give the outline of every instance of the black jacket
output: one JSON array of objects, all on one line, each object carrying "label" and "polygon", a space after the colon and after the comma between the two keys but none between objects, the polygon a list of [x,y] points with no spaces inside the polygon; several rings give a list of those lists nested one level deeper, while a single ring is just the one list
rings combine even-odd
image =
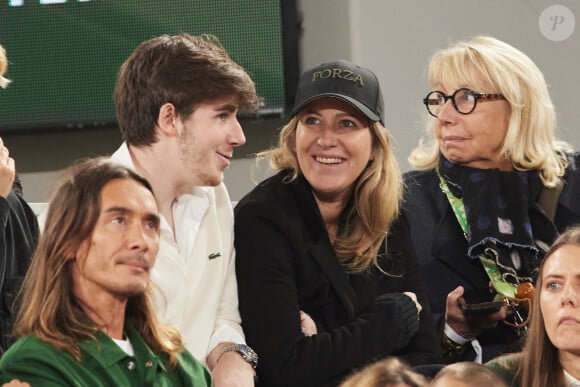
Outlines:
[{"label": "black jacket", "polygon": [[37,219],[33,211],[21,197],[11,192],[7,198],[0,197],[0,223],[3,231],[0,235],[0,287],[1,291],[0,320],[0,353],[4,352],[13,341],[11,334],[12,324],[14,319],[15,309],[13,304],[15,297],[21,286],[25,274],[36,246],[39,234]]},{"label": "black jacket", "polygon": [[[242,324],[248,344],[256,350],[260,357],[257,373],[262,386],[311,386],[334,385],[355,368],[388,355],[399,355],[413,365],[441,363],[429,307],[423,309],[417,334],[417,319],[415,306],[401,291],[415,291],[420,301],[425,306],[424,289],[416,265],[414,251],[410,242],[405,219],[400,219],[390,232],[388,239],[389,257],[381,261],[382,267],[405,274],[403,278],[388,277],[373,266],[367,273],[348,275],[339,264],[309,185],[302,177],[289,184],[282,182],[284,171],[263,182],[239,202],[235,210],[235,231],[236,263]],[[316,321],[318,334],[309,338],[301,333],[299,313],[302,309]]]},{"label": "black jacket", "polygon": [[[467,241],[446,196],[440,189],[438,175],[434,170],[409,172],[404,175],[406,190],[403,211],[408,221],[411,236],[427,288],[431,306],[438,330],[442,329],[447,294],[460,285],[467,289],[486,289],[490,281],[479,260],[470,260],[467,255]],[[565,185],[561,193],[554,223],[561,232],[568,226],[580,222],[580,155],[576,154],[571,160],[571,164],[565,177]],[[500,323],[497,328],[477,337],[483,349],[483,358],[484,362],[500,354],[517,350],[519,337],[514,330]],[[473,360],[474,353],[467,352],[464,360]],[[534,190],[538,196],[541,191],[541,186],[538,180],[538,188]]]}]

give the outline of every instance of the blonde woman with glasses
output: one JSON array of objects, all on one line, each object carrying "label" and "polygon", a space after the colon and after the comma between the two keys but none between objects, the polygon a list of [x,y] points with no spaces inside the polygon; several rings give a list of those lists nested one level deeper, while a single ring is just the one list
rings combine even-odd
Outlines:
[{"label": "blonde woman with glasses", "polygon": [[473,360],[484,362],[502,353],[519,349],[518,343],[525,334],[535,272],[549,246],[568,225],[580,222],[580,155],[573,152],[570,146],[556,138],[556,114],[543,75],[529,57],[509,44],[489,36],[480,36],[459,42],[435,53],[429,65],[428,76],[432,88],[423,100],[429,137],[422,140],[408,158],[415,169],[405,175],[406,190],[403,210],[409,221],[412,238],[428,289],[429,300],[437,322],[446,361]]}]

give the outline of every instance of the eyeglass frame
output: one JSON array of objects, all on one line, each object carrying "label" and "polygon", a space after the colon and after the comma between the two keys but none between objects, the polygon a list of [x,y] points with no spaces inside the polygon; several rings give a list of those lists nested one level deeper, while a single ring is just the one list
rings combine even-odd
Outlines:
[{"label": "eyeglass frame", "polygon": [[[459,114],[467,115],[473,112],[479,100],[483,102],[498,100],[505,100],[506,98],[503,94],[495,93],[478,93],[468,88],[462,88],[458,89],[450,95],[447,95],[442,92],[438,90],[434,90],[428,93],[426,97],[423,99],[423,103],[425,106],[429,114],[436,118],[439,116],[432,113],[429,108],[429,96],[435,93],[443,97],[445,103],[437,105],[443,107],[450,99],[454,108]],[[467,91],[474,97],[474,101],[473,106],[471,110],[467,112],[461,112],[458,108],[455,97],[459,91]]]}]

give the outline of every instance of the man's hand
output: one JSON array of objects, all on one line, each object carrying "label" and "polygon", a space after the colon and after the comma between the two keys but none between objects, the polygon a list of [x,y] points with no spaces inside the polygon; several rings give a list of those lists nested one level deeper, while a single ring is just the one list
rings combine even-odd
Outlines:
[{"label": "man's hand", "polygon": [[211,352],[207,358],[207,363],[212,375],[215,387],[254,387],[254,381],[255,371],[249,363],[243,359],[240,353],[233,351],[229,351],[221,354],[222,349],[234,343],[219,343]]},{"label": "man's hand", "polygon": [[506,318],[507,311],[507,307],[503,306],[500,310],[494,313],[470,316],[465,316],[459,305],[459,300],[462,296],[464,292],[463,286],[459,286],[448,294],[446,302],[446,313],[445,318],[448,325],[459,335],[466,339],[471,339],[475,337],[483,331],[495,328],[499,322]]},{"label": "man's hand", "polygon": [[0,137],[0,196],[7,197],[11,191],[15,176],[15,163],[13,159],[9,157],[9,151],[4,145]]}]

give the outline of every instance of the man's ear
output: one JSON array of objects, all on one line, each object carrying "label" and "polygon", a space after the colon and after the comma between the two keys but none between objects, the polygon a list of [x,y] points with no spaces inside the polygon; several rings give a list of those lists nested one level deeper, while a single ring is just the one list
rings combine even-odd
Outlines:
[{"label": "man's ear", "polygon": [[66,249],[68,250],[64,252],[64,256],[65,255],[67,260],[79,260],[80,257],[82,259],[87,256],[90,248],[91,242],[90,238],[89,240],[82,241],[80,245],[75,249],[72,246]]},{"label": "man's ear", "polygon": [[178,118],[174,104],[169,103],[165,103],[160,107],[158,116],[157,121],[157,126],[160,132],[164,135],[168,137],[178,136],[178,130],[176,126],[176,122]]},{"label": "man's ear", "polygon": [[77,258],[77,251],[70,251],[65,254],[66,260],[69,261],[76,260]]}]

